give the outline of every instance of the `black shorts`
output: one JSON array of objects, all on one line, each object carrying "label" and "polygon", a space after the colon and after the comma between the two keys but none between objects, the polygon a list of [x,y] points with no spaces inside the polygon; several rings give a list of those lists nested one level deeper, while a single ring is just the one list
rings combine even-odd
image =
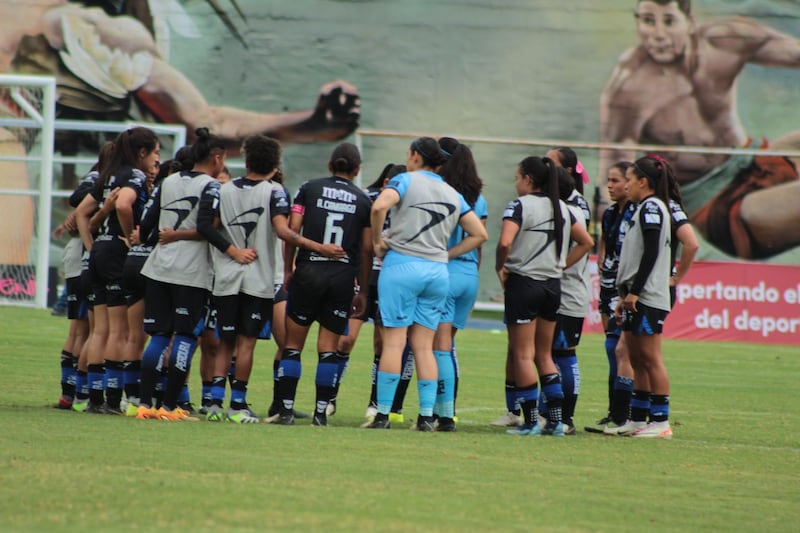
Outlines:
[{"label": "black shorts", "polygon": [[82,319],[88,319],[88,303],[84,295],[80,276],[70,278],[66,279],[67,303],[67,318],[71,320]]},{"label": "black shorts", "polygon": [[511,273],[506,280],[504,295],[505,319],[507,324],[524,324],[530,322],[538,317],[548,321],[555,321],[561,298],[561,279],[550,279],[542,281]]},{"label": "black shorts", "polygon": [[147,256],[139,255],[131,255],[129,254],[125,261],[123,269],[123,288],[125,295],[127,304],[129,307],[145,297],[146,287],[146,278],[141,274],[141,270],[147,260]]},{"label": "black shorts", "polygon": [[230,338],[240,335],[247,337],[262,338],[268,338],[269,329],[272,313],[273,300],[240,293],[236,295],[224,296],[214,296],[212,306],[216,311],[217,331],[220,338]]},{"label": "black shorts", "polygon": [[674,306],[676,302],[676,286],[671,286],[669,287],[670,295],[670,309],[674,308]]},{"label": "black shorts", "polygon": [[602,315],[613,316],[615,312],[615,308],[619,299],[619,294],[617,288],[607,288],[601,287],[600,290],[599,297],[598,310]]},{"label": "black shorts", "polygon": [[663,324],[669,312],[642,304],[641,302],[637,302],[637,312],[623,310],[621,324],[622,331],[627,331],[636,336],[647,335],[661,334],[663,329]]},{"label": "black shorts", "polygon": [[288,301],[288,294],[284,287],[282,283],[280,284],[275,284],[274,289],[273,305],[283,302]]},{"label": "black shorts", "polygon": [[128,250],[127,246],[122,240],[114,237],[104,239],[95,242],[92,248],[89,260],[89,270],[92,290],[95,298],[94,305],[106,305],[110,307],[127,305],[123,287],[123,269]]},{"label": "black shorts", "polygon": [[578,346],[581,338],[584,321],[584,317],[572,317],[560,314],[556,315],[556,327],[553,340],[553,350],[564,350]]},{"label": "black shorts", "polygon": [[300,325],[307,326],[316,321],[325,328],[340,335],[344,333],[352,307],[355,270],[351,265],[334,263],[324,263],[318,264],[300,263],[291,279],[287,309],[287,316]]},{"label": "black shorts", "polygon": [[199,336],[203,331],[205,307],[208,297],[208,291],[200,288],[176,285],[153,280],[148,278],[146,285],[144,328],[146,333],[151,334],[170,335],[174,333],[189,336]]}]

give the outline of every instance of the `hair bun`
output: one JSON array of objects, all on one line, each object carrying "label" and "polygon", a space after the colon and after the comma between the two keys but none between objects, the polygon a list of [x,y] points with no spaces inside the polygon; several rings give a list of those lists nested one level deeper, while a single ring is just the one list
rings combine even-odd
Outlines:
[{"label": "hair bun", "polygon": [[202,139],[207,138],[210,136],[210,132],[208,128],[206,127],[200,127],[195,130],[195,133],[197,137]]}]

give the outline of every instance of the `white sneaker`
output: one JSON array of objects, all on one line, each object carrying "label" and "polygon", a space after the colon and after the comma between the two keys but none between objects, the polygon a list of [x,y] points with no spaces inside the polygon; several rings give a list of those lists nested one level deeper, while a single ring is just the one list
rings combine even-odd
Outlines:
[{"label": "white sneaker", "polygon": [[374,418],[378,411],[376,406],[371,405],[367,407],[365,414],[365,418],[369,419],[370,421]]},{"label": "white sneaker", "polygon": [[506,414],[492,422],[491,423],[492,426],[501,427],[515,427],[521,425],[524,419],[519,415],[513,414],[515,413],[509,411]]},{"label": "white sneaker", "polygon": [[647,426],[647,422],[641,421],[636,422],[629,420],[622,424],[623,425],[617,425],[613,422],[608,423],[603,430],[604,435],[621,436],[629,436],[634,432]]},{"label": "white sneaker", "polygon": [[644,427],[634,432],[630,435],[631,437],[646,438],[650,438],[671,439],[673,434],[670,425],[668,421],[661,422],[651,422]]}]

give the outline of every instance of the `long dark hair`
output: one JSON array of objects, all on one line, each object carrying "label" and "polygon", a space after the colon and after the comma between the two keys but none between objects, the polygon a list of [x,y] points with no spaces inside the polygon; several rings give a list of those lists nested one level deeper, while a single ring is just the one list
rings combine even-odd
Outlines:
[{"label": "long dark hair", "polygon": [[367,187],[367,190],[371,190],[378,191],[382,189],[387,181],[397,175],[407,171],[406,165],[401,165],[389,163],[384,168],[376,180]]},{"label": "long dark hair", "polygon": [[155,150],[159,143],[158,137],[153,131],[143,127],[134,127],[119,134],[113,143],[113,147],[109,155],[108,163],[105,167],[100,169],[100,181],[105,185],[110,177],[121,168],[126,167],[136,168],[139,161],[139,153],[143,148],[148,154]]},{"label": "long dark hair", "polygon": [[658,198],[667,206],[670,198],[669,191],[669,187],[670,175],[674,181],[674,174],[670,166],[664,159],[659,156],[646,156],[636,160],[632,166],[633,172],[641,179],[647,179],[650,187]]},{"label": "long dark hair", "polygon": [[549,197],[553,210],[553,214],[556,249],[557,253],[555,257],[560,258],[563,245],[563,230],[565,222],[560,206],[558,176],[558,167],[552,159],[546,157],[542,158],[535,156],[531,156],[522,160],[519,164],[520,173],[531,178],[533,186],[543,191]]},{"label": "long dark hair", "polygon": [[558,154],[558,158],[561,166],[568,170],[574,181],[574,189],[578,190],[579,193],[583,195],[584,191],[584,174],[578,170],[580,164],[576,152],[572,149],[568,147],[559,147],[554,149]]},{"label": "long dark hair", "polygon": [[447,157],[446,162],[439,168],[438,173],[445,181],[463,196],[470,206],[474,208],[482,189],[483,184],[478,174],[475,162],[471,150],[456,139],[451,137],[443,137],[438,140],[441,152]]}]

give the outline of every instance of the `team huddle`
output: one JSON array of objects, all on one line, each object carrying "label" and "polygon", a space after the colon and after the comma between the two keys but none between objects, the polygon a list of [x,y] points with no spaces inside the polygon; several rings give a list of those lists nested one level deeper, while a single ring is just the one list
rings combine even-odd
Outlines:
[{"label": "team huddle", "polygon": [[[242,146],[246,174],[232,179],[225,166],[226,144],[203,127],[197,130],[195,141],[162,164],[158,137],[142,127],[129,129],[102,148],[97,163],[69,199],[75,210],[58,229],[73,235],[64,252],[70,329],[61,354],[62,394],[56,407],[82,412],[117,414],[143,419],[228,421],[243,424],[263,421],[246,400],[257,340],[273,338],[277,346],[273,366],[273,399],[263,422],[292,426],[297,418],[310,417],[312,425],[328,426],[356,338],[365,320],[374,320],[372,387],[363,428],[386,429],[403,420],[402,407],[409,381],[416,370],[419,412],[412,430],[455,432],[459,372],[455,336],[465,325],[477,296],[482,244],[487,240],[488,209],[472,152],[456,139],[422,137],[411,142],[404,165],[388,164],[376,181],[364,190],[353,184],[363,162],[356,146],[345,142],[336,147],[327,163],[328,177],[305,181],[292,199],[283,184],[280,143],[261,134],[247,137]],[[492,423],[513,435],[575,435],[574,416],[581,382],[576,352],[589,306],[588,255],[595,243],[587,230],[592,215],[583,196],[584,172],[574,152],[562,147],[542,157],[528,156],[517,165],[514,180],[517,197],[505,208],[494,264],[503,290],[508,343],[505,384],[507,414]],[[613,435],[669,438],[669,381],[661,355],[661,330],[674,301],[674,285],[686,274],[698,245],[681,205],[680,193],[668,164],[656,155],[610,168],[608,192],[615,203],[605,211],[600,251],[601,303],[609,362],[609,416],[585,430]],[[295,409],[295,397],[302,370],[301,357],[312,323],[318,323],[315,405],[310,416]],[[189,398],[189,373],[198,346],[203,399],[197,411]],[[679,266],[674,268],[679,243],[683,244]]]}]

